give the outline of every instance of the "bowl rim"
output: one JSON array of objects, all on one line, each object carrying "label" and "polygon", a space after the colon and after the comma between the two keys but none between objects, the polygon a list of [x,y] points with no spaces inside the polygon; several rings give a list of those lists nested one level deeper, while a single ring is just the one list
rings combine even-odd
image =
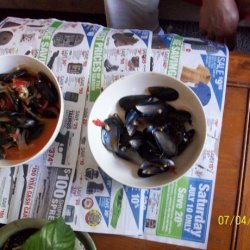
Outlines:
[{"label": "bowl rim", "polygon": [[[206,140],[207,134],[207,130],[206,115],[203,107],[201,102],[195,93],[187,86],[180,80],[168,75],[162,73],[154,72],[135,72],[137,73],[132,73],[119,79],[115,81],[105,88],[103,92],[98,96],[90,111],[88,120],[87,129],[87,135],[89,146],[91,152],[93,157],[97,163],[98,166],[109,176],[113,179],[123,184],[131,187],[140,188],[155,188],[164,186],[176,181],[181,178],[192,168],[199,158],[203,150]],[[149,186],[145,180],[145,185],[132,184],[123,180],[119,180],[113,176],[105,169],[102,166],[103,159],[100,159],[100,157],[96,157],[96,152],[94,145],[94,143],[90,140],[91,136],[89,136],[91,132],[91,126],[93,126],[92,120],[93,114],[95,110],[95,106],[101,101],[103,97],[102,93],[112,92],[111,91],[116,88],[116,85],[121,85],[125,78],[126,81],[135,77],[139,77],[142,75],[147,76],[147,75],[151,76],[153,75],[165,78],[166,80],[169,79],[180,84],[195,98],[199,105],[199,108],[202,114],[203,125],[204,125],[202,132],[202,139],[203,137],[202,143],[196,157],[189,166],[186,171],[167,182],[154,185],[150,184]]]},{"label": "bowl rim", "polygon": [[[59,115],[55,128],[50,138],[44,146],[32,156],[28,158],[25,158],[21,160],[11,160],[8,164],[4,164],[8,162],[8,160],[4,159],[0,159],[0,168],[13,167],[27,163],[31,161],[45,153],[49,148],[55,140],[59,132],[62,125],[64,115],[65,107],[62,90],[60,86],[56,76],[52,70],[44,63],[36,58],[26,55],[14,54],[16,55],[13,54],[9,55],[2,55],[0,56],[0,60],[6,58],[13,58],[13,60],[18,57],[18,61],[24,60],[25,61],[29,61],[30,65],[26,67],[30,67],[33,72],[32,63],[35,63],[40,66],[42,71],[43,69],[48,72],[45,74],[49,73],[49,76],[48,76],[55,86],[57,90],[59,97],[60,112]],[[23,64],[21,63],[17,63],[15,67],[15,65],[12,67],[14,68],[18,66]],[[24,66],[26,64],[24,63],[23,63]],[[0,70],[1,72],[2,74],[2,70]]]}]

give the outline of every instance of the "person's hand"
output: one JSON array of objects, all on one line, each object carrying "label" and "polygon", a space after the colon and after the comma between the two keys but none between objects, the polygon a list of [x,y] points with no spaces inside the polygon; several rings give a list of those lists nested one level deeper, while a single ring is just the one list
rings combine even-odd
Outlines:
[{"label": "person's hand", "polygon": [[226,43],[230,50],[234,48],[236,41],[236,36],[237,28],[239,20],[239,14],[237,6],[234,0],[204,0],[200,10],[200,21],[199,23],[201,34],[206,36],[209,40],[214,40],[221,43]]}]

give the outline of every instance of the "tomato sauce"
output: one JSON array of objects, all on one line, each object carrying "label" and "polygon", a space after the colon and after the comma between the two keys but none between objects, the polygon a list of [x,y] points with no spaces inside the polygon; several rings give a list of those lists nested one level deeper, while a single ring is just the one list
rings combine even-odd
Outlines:
[{"label": "tomato sauce", "polygon": [[47,143],[55,130],[57,123],[58,119],[45,119],[45,125],[44,129],[39,137],[31,141],[31,143],[27,145],[27,148],[21,149],[21,150],[16,147],[9,148],[6,152],[6,159],[9,160],[23,160],[31,157],[40,151]]}]

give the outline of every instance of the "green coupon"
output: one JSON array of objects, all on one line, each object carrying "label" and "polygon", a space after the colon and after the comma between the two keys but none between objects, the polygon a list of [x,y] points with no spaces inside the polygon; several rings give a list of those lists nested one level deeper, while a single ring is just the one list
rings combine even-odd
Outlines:
[{"label": "green coupon", "polygon": [[104,43],[109,30],[108,28],[104,28],[96,37],[94,44],[93,51],[92,61],[90,79],[90,92],[89,101],[94,102],[100,94],[101,93],[102,75],[103,59],[104,47]]},{"label": "green coupon", "polygon": [[156,230],[156,234],[160,236],[168,236],[174,238],[181,238],[182,234],[182,230],[184,219],[188,187],[188,177],[184,177],[173,183],[162,188],[160,203],[158,219]]},{"label": "green coupon", "polygon": [[174,35],[170,46],[168,63],[167,70],[167,75],[177,78],[178,76],[178,70],[179,64],[182,48],[183,41],[183,37],[176,35]]}]

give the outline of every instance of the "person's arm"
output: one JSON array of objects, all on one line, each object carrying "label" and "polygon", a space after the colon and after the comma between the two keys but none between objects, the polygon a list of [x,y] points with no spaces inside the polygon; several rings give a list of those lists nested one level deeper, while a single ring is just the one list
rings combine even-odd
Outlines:
[{"label": "person's arm", "polygon": [[201,32],[206,35],[208,39],[213,40],[217,40],[215,41],[225,43],[228,45],[229,49],[233,49],[235,45],[237,28],[239,20],[239,13],[237,5],[235,0],[204,0],[200,10],[200,24],[199,22]]}]

